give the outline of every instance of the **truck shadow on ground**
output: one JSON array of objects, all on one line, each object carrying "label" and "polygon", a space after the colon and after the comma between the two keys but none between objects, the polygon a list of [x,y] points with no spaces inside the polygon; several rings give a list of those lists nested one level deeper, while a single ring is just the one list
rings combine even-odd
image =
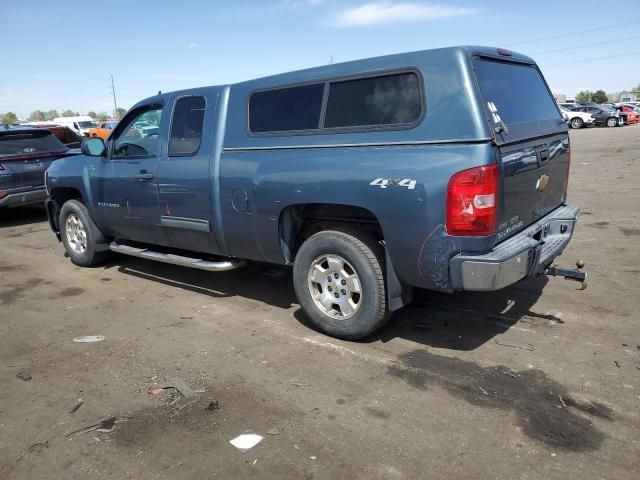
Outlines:
[{"label": "truck shadow on ground", "polygon": [[0,228],[14,227],[18,226],[38,223],[47,221],[46,212],[43,206],[38,205],[28,207],[0,208]]},{"label": "truck shadow on ground", "polygon": [[[548,281],[546,277],[537,277],[496,292],[446,294],[416,289],[414,303],[394,313],[388,324],[375,334],[362,341],[366,343],[379,341],[388,342],[398,337],[423,345],[454,350],[473,350],[517,324],[522,328],[563,321],[552,314],[534,313],[531,309],[542,293],[544,286]],[[222,298],[238,296],[258,301],[284,309],[295,309],[293,316],[306,327],[313,329],[297,304],[292,283],[291,268],[255,263],[250,263],[247,267],[230,272],[212,273],[122,256],[114,256],[113,262],[107,265],[107,269],[117,267],[118,271],[127,275],[216,298]]]}]

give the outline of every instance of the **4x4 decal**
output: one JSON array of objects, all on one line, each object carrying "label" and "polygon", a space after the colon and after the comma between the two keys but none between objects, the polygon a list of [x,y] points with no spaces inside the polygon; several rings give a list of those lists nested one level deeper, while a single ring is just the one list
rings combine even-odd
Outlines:
[{"label": "4x4 decal", "polygon": [[416,180],[408,178],[400,179],[382,178],[378,178],[374,180],[368,184],[372,186],[377,186],[385,190],[389,186],[396,186],[405,187],[411,190],[415,189],[416,184]]}]

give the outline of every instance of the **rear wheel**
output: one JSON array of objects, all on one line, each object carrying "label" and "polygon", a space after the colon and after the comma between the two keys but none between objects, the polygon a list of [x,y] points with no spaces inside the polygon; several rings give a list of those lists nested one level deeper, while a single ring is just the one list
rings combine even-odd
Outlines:
[{"label": "rear wheel", "polygon": [[618,126],[618,119],[614,117],[609,117],[607,120],[606,125],[609,127],[613,127]]},{"label": "rear wheel", "polygon": [[582,128],[583,124],[583,120],[581,118],[577,117],[571,119],[570,124],[572,128],[577,129]]},{"label": "rear wheel", "polygon": [[106,241],[91,219],[89,214],[84,204],[77,200],[68,200],[63,206],[60,213],[59,222],[61,233],[62,242],[69,257],[73,263],[79,266],[87,267],[96,265],[104,261],[108,256],[108,251],[99,251],[99,245],[106,243]]},{"label": "rear wheel", "polygon": [[339,338],[354,340],[368,336],[383,325],[389,317],[387,303],[384,273],[380,250],[373,240],[361,234],[330,230],[317,233],[305,241],[297,253],[294,268],[294,286],[298,300],[304,312],[314,326],[323,332]]}]

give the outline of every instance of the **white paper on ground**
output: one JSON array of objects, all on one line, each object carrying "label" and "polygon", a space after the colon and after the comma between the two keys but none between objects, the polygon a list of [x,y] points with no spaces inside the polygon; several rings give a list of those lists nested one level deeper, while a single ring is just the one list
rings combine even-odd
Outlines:
[{"label": "white paper on ground", "polygon": [[257,434],[250,432],[242,434],[235,438],[229,441],[231,444],[243,452],[244,452],[252,448],[262,441],[264,437]]},{"label": "white paper on ground", "polygon": [[90,343],[97,342],[105,340],[105,336],[99,335],[94,335],[92,336],[83,336],[77,337],[73,339],[73,342],[78,343]]}]

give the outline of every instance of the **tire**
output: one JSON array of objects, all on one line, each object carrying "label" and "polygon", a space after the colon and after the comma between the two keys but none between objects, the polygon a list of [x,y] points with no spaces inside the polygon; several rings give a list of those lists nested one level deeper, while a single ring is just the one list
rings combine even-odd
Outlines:
[{"label": "tire", "polygon": [[109,251],[99,251],[99,244],[106,244],[106,239],[94,224],[84,204],[77,200],[69,200],[62,206],[59,218],[60,233],[64,247],[72,262],[76,265],[84,267],[89,267],[94,266],[105,261],[109,254]]},{"label": "tire", "polygon": [[[374,241],[358,232],[347,232],[332,230],[317,233],[306,240],[300,248],[296,256],[293,272],[294,286],[297,298],[305,314],[316,329],[335,337],[350,340],[356,340],[366,337],[381,327],[390,318],[387,304],[386,287],[381,250]],[[339,296],[334,302],[334,295]]]},{"label": "tire", "polygon": [[578,117],[575,117],[570,120],[570,124],[571,128],[577,129],[582,128],[584,123],[582,119]]},{"label": "tire", "polygon": [[607,127],[614,127],[618,126],[618,119],[614,117],[609,117],[606,122]]}]

